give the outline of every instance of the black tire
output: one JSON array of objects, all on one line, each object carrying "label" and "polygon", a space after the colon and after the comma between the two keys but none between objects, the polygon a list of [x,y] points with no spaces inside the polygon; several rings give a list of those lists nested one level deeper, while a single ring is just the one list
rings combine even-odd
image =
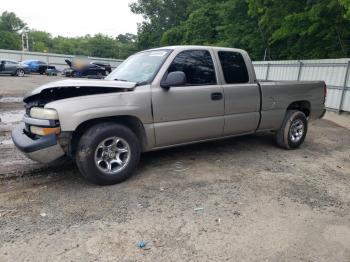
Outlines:
[{"label": "black tire", "polygon": [[[308,122],[306,117],[304,113],[300,111],[294,110],[288,110],[285,117],[281,128],[277,131],[276,136],[276,141],[279,146],[286,149],[295,149],[299,147],[304,141],[307,133],[308,126]],[[292,135],[291,127],[294,131],[294,126],[298,127],[300,125],[299,130],[302,130],[302,134],[298,131],[298,137]]]},{"label": "black tire", "polygon": [[[137,166],[140,158],[140,143],[136,135],[129,128],[112,122],[108,122],[95,125],[89,128],[81,137],[76,150],[76,162],[79,169],[83,176],[93,183],[100,185],[110,185],[119,183],[131,177]],[[103,172],[97,164],[96,159],[97,149],[102,142],[109,139],[111,137],[118,137],[128,144],[130,153],[125,165],[121,170],[114,174]]]}]

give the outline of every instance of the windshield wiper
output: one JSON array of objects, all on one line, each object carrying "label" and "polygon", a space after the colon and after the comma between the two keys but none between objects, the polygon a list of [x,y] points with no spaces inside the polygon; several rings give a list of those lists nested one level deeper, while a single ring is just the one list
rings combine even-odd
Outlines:
[{"label": "windshield wiper", "polygon": [[148,84],[148,81],[140,81],[136,83],[135,86],[140,86]]},{"label": "windshield wiper", "polygon": [[114,80],[117,81],[128,82],[128,80],[115,78]]}]

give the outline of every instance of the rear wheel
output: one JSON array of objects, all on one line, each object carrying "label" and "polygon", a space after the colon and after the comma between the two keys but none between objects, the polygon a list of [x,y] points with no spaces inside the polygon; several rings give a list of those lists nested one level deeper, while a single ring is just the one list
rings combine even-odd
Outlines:
[{"label": "rear wheel", "polygon": [[281,128],[277,131],[276,136],[276,141],[279,146],[283,148],[290,149],[294,149],[299,147],[304,141],[306,136],[308,125],[307,119],[304,113],[300,111],[294,110],[288,110],[287,112]]},{"label": "rear wheel", "polygon": [[23,77],[25,74],[24,70],[22,69],[17,69],[15,75],[19,77]]},{"label": "rear wheel", "polygon": [[136,135],[127,127],[113,123],[102,123],[91,127],[87,132],[83,134],[78,144],[76,155],[76,163],[83,176],[93,183],[101,185],[108,185],[118,183],[124,181],[132,175],[138,164],[140,156],[140,144]]}]

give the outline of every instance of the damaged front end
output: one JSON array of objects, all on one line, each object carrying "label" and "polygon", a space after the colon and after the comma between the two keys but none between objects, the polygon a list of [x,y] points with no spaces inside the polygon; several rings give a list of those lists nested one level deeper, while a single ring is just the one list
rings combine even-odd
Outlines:
[{"label": "damaged front end", "polygon": [[17,148],[25,154],[29,158],[35,161],[43,163],[49,163],[65,155],[69,154],[69,148],[72,132],[62,132],[58,112],[54,109],[44,107],[50,102],[69,98],[110,93],[115,92],[126,92],[131,91],[135,87],[135,83],[121,83],[110,81],[76,80],[74,81],[60,81],[48,84],[40,87],[27,94],[24,98],[25,106],[26,111],[22,121],[12,132],[12,139]]},{"label": "damaged front end", "polygon": [[35,161],[43,163],[51,162],[66,154],[58,142],[58,137],[61,133],[57,112],[52,109],[47,109],[39,107],[33,107],[26,111],[26,113],[23,118],[23,123],[20,123],[12,132],[12,138],[15,145],[19,149],[29,158]]}]

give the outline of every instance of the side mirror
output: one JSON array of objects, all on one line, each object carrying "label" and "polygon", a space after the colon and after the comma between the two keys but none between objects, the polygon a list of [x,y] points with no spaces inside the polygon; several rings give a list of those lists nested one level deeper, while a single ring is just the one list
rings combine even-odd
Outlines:
[{"label": "side mirror", "polygon": [[175,72],[170,72],[167,76],[165,80],[161,81],[160,86],[163,88],[168,89],[172,86],[180,86],[186,84],[186,76],[184,72],[180,71],[173,71]]}]

